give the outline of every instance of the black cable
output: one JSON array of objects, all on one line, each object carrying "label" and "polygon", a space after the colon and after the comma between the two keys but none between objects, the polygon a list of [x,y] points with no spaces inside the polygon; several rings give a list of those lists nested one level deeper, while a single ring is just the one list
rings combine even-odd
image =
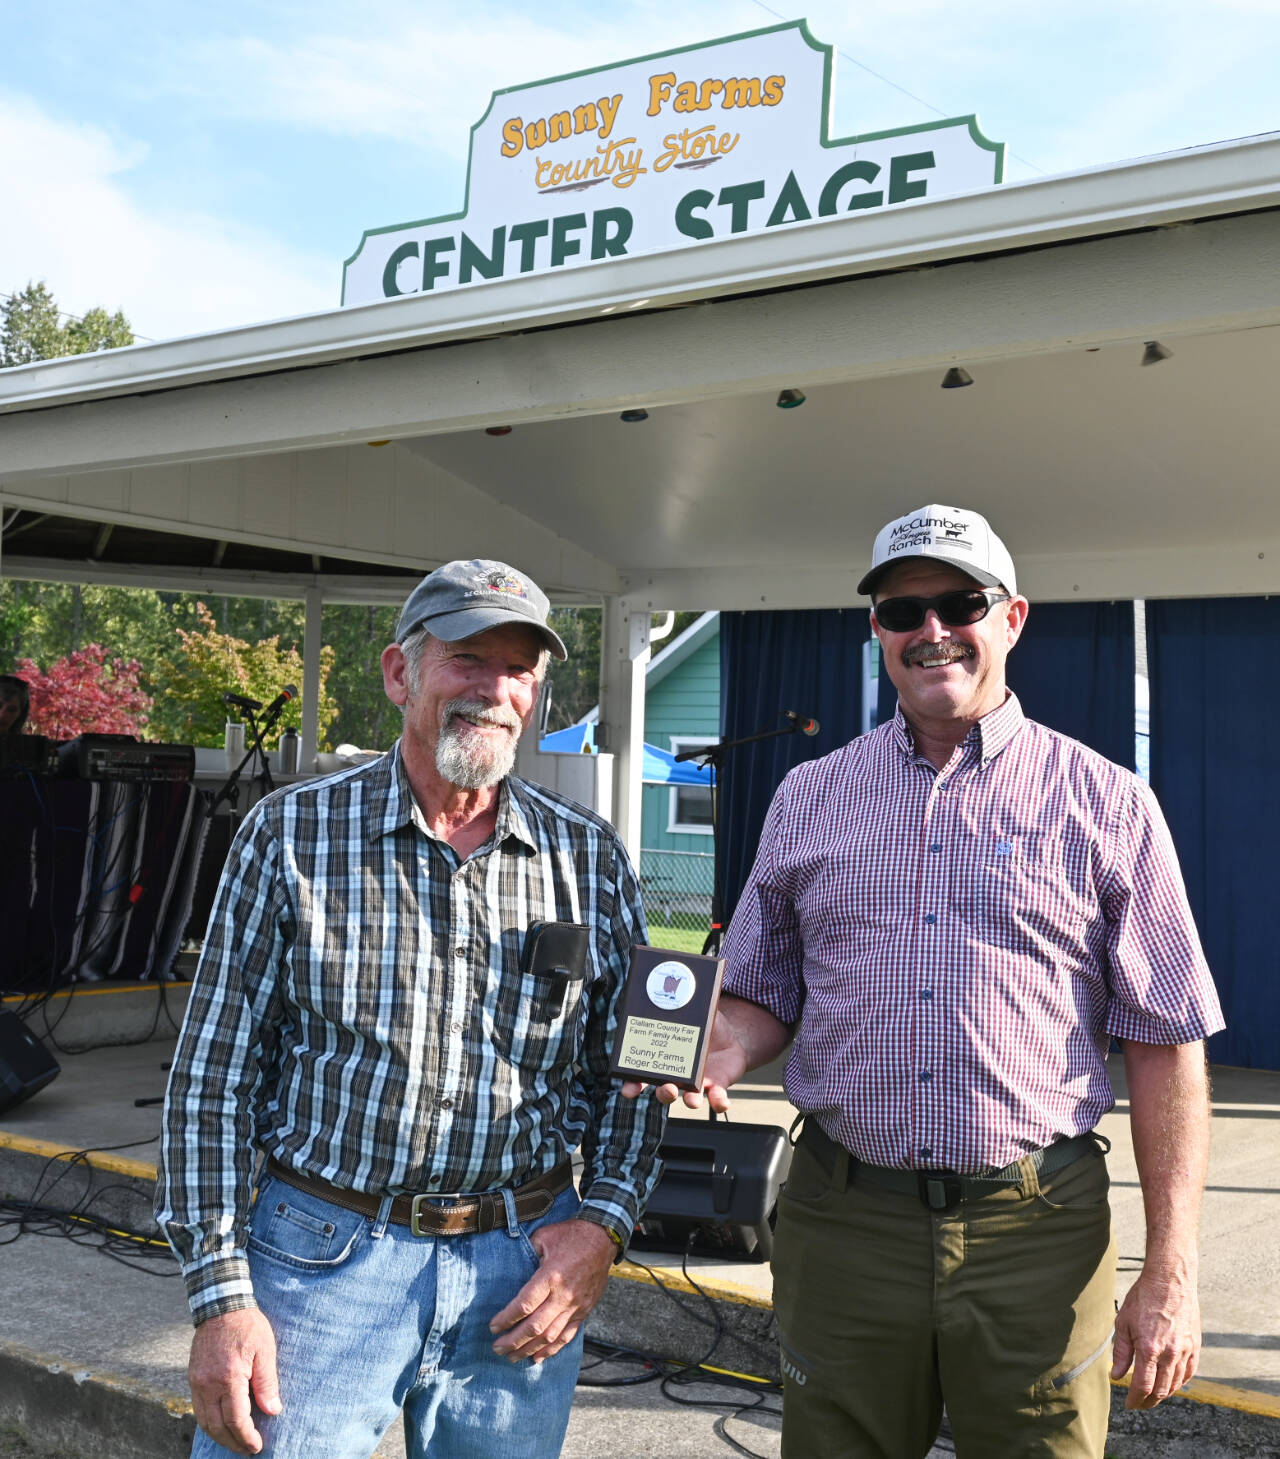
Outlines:
[{"label": "black cable", "polygon": [[[90,1168],[88,1158],[93,1153],[130,1149],[155,1142],[155,1136],[113,1146],[61,1152],[48,1159],[37,1175],[31,1198],[0,1200],[0,1212],[12,1212],[9,1216],[0,1215],[0,1246],[11,1244],[25,1235],[60,1236],[77,1245],[92,1247],[111,1259],[148,1274],[165,1277],[181,1275],[167,1243],[162,1238],[121,1231],[90,1209],[105,1195],[118,1190],[134,1190],[120,1181],[94,1189],[90,1183],[82,1197],[69,1207],[52,1204],[48,1198],[73,1167]],[[45,1182],[56,1164],[62,1167],[46,1187]]]}]

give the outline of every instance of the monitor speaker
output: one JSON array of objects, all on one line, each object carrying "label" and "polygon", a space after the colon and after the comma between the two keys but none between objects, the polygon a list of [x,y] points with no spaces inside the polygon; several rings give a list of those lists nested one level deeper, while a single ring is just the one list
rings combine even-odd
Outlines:
[{"label": "monitor speaker", "polygon": [[0,1010],[0,1113],[31,1097],[58,1075],[60,1066],[45,1046],[16,1014]]},{"label": "monitor speaker", "polygon": [[669,1120],[660,1150],[665,1169],[629,1245],[636,1250],[677,1251],[759,1261],[770,1259],[777,1194],[789,1170],[792,1152],[786,1129],[781,1126],[678,1118]]}]

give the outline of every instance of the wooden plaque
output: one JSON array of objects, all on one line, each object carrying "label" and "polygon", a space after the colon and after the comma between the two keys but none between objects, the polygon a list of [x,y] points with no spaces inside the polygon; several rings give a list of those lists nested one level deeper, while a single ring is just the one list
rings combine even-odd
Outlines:
[{"label": "wooden plaque", "polygon": [[673,1084],[685,1090],[701,1090],[711,1028],[719,998],[725,960],[639,944],[634,949],[620,1008],[617,1033],[610,1070],[615,1076],[655,1084]]}]

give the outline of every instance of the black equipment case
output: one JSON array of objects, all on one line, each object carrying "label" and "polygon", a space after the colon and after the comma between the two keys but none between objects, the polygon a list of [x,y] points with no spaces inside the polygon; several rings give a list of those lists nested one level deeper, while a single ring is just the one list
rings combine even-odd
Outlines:
[{"label": "black equipment case", "polygon": [[773,1125],[676,1118],[669,1120],[660,1152],[665,1169],[629,1246],[636,1250],[684,1251],[765,1261],[772,1255],[772,1231],[778,1192],[789,1170],[792,1152],[786,1128]]}]

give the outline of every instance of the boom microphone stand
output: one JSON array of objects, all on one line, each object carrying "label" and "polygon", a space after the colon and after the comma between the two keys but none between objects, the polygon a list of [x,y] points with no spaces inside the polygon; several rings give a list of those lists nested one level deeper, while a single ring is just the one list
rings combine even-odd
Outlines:
[{"label": "boom microphone stand", "polygon": [[263,795],[270,793],[274,787],[264,738],[277,722],[286,704],[296,697],[297,691],[294,686],[288,685],[268,707],[259,725],[254,710],[263,707],[256,701],[249,701],[237,696],[224,696],[230,703],[234,703],[245,715],[250,732],[248,749],[238,765],[233,769],[208,808],[207,818],[211,821],[224,800],[234,806],[238,798],[238,784],[241,774],[250,761],[257,757],[259,767],[254,776],[261,782]]},{"label": "boom microphone stand", "polygon": [[704,955],[719,956],[724,922],[721,853],[720,791],[726,752],[740,746],[800,732],[812,736],[818,732],[818,722],[789,710],[780,711],[791,722],[783,727],[759,731],[753,734],[681,752],[673,757],[678,762],[697,760],[703,766],[712,765],[714,773],[712,788],[713,870],[713,891],[710,929],[702,950]]}]

